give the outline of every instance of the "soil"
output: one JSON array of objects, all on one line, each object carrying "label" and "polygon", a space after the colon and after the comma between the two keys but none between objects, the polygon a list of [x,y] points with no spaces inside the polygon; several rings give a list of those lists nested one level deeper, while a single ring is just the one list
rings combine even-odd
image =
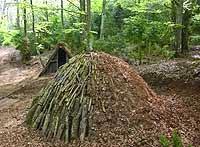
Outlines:
[{"label": "soil", "polygon": [[[195,147],[200,146],[200,111],[199,106],[200,102],[199,97],[199,90],[200,82],[196,82],[186,83],[178,81],[172,81],[166,84],[155,85],[151,88],[160,96],[156,96],[156,100],[150,110],[144,106],[150,107],[149,103],[144,102],[143,105],[136,105],[141,107],[130,114],[125,114],[128,113],[124,110],[121,117],[119,114],[120,110],[124,109],[124,106],[132,106],[127,103],[131,103],[124,98],[124,102],[119,105],[121,107],[114,106],[111,108],[120,109],[116,111],[107,107],[105,103],[106,111],[110,111],[118,116],[121,120],[116,117],[108,116],[101,112],[95,115],[103,115],[101,120],[95,120],[98,126],[93,126],[94,128],[93,132],[98,132],[98,134],[93,134],[84,142],[73,142],[69,145],[64,144],[61,142],[44,138],[41,133],[34,130],[28,129],[24,123],[25,117],[33,99],[52,77],[34,78],[36,77],[29,77],[11,84],[5,83],[0,86],[0,96],[4,98],[0,100],[0,147],[39,147],[68,146],[159,146],[158,141],[158,134],[165,134],[170,137],[174,129],[179,131],[183,139],[185,145],[191,144]],[[129,74],[125,73],[121,78],[118,83],[124,82],[123,78]],[[131,126],[130,122],[134,122],[139,127]],[[120,122],[120,127],[116,128],[114,124]],[[13,81],[20,77],[16,76],[12,76]],[[123,71],[126,65],[119,68]],[[122,88],[119,83],[117,88]],[[122,116],[131,116],[132,117],[126,118]],[[156,95],[151,94],[153,98]],[[121,98],[125,95],[121,94]],[[131,127],[131,130],[126,129]],[[151,81],[149,78],[147,81]],[[125,108],[127,111],[129,108]],[[152,119],[156,119],[153,122]],[[0,77],[2,81],[4,80]],[[145,129],[141,128],[145,127]]]}]

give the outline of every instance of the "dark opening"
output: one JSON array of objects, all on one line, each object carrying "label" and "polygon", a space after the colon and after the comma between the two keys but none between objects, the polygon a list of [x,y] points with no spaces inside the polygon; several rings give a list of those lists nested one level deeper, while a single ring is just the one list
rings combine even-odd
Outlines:
[{"label": "dark opening", "polygon": [[59,49],[58,52],[58,67],[59,67],[63,65],[67,62],[66,55],[66,53],[64,49]]}]

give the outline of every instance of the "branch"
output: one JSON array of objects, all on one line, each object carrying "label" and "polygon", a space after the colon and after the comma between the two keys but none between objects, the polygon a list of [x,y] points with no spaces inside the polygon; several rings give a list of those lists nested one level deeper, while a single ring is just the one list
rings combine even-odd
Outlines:
[{"label": "branch", "polygon": [[80,10],[80,7],[79,7],[69,0],[66,0],[75,7]]},{"label": "branch", "polygon": [[[62,10],[61,8],[51,8],[41,7],[34,5],[31,6],[34,8],[42,9],[49,10]],[[75,11],[64,9],[62,9],[65,11],[71,13],[73,13],[81,15],[86,15],[84,13],[79,11]],[[80,8],[73,3],[68,0],[67,1],[69,2],[74,5],[74,6],[80,10]],[[20,5],[16,3],[6,3],[9,5],[13,5],[11,4],[16,5]],[[28,4],[25,6],[31,7],[30,4]]]}]

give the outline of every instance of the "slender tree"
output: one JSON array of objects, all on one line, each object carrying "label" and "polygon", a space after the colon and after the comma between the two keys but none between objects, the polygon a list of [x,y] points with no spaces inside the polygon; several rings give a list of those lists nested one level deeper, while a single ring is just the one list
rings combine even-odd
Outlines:
[{"label": "slender tree", "polygon": [[31,9],[32,17],[32,31],[35,37],[35,16],[33,6],[33,0],[30,0]]},{"label": "slender tree", "polygon": [[[86,7],[85,0],[79,0],[80,6],[80,12],[81,10],[80,19],[80,23],[83,24],[86,22],[86,17],[84,16],[87,16],[82,14],[84,14],[86,9],[84,8]],[[85,31],[86,29],[85,30],[85,25],[83,26],[82,27],[80,35],[80,46],[83,47],[84,45],[84,41],[86,37]]]},{"label": "slender tree", "polygon": [[183,17],[183,0],[177,0],[176,16],[176,23],[178,27],[177,26],[175,38],[176,44],[175,43],[176,47],[176,53],[179,54],[182,52],[182,33]]},{"label": "slender tree", "polygon": [[[46,17],[46,21],[49,21],[49,18],[48,9],[45,10]],[[48,6],[48,1],[47,0],[43,3],[47,4],[45,5]]]},{"label": "slender tree", "polygon": [[2,1],[2,5],[1,3],[2,6],[1,11],[2,9],[1,13],[2,13],[1,19],[3,20],[5,17],[6,5],[6,0]]},{"label": "slender tree", "polygon": [[23,13],[24,29],[24,35],[26,38],[27,34],[27,21],[26,12],[27,14],[26,9],[26,0],[22,1],[24,2]]},{"label": "slender tree", "polygon": [[64,27],[64,12],[63,14],[64,9],[63,11],[64,7],[63,4],[63,0],[61,0],[61,21],[63,29]]},{"label": "slender tree", "polygon": [[194,5],[196,1],[194,0],[188,0],[187,3],[188,1],[187,5],[188,3],[187,7],[188,6],[184,11],[183,16],[183,26],[184,26],[182,34],[183,35],[182,40],[182,52],[183,54],[187,54],[187,53],[189,50],[189,41],[190,31],[190,27],[192,19],[192,13]]},{"label": "slender tree", "polygon": [[189,37],[190,33],[189,31],[191,16],[192,15],[190,10],[185,10],[183,17],[183,25],[184,27],[182,31],[182,54],[186,54],[189,50]]},{"label": "slender tree", "polygon": [[100,33],[100,39],[104,39],[104,26],[105,12],[106,4],[106,0],[103,0],[102,7],[101,20]]},{"label": "slender tree", "polygon": [[4,0],[3,3],[2,14],[5,15],[6,5],[6,0]]},{"label": "slender tree", "polygon": [[17,0],[16,0],[17,10],[17,14],[16,23],[17,29],[20,29],[20,15],[19,2],[21,1]]},{"label": "slender tree", "polygon": [[93,50],[92,43],[91,27],[91,0],[86,0],[87,4],[87,14],[86,12],[87,19],[85,20],[87,20],[86,24],[87,24],[86,30],[87,34],[87,49],[88,51],[92,51]]},{"label": "slender tree", "polygon": [[[80,3],[80,11],[83,13],[87,12],[86,11],[86,4],[85,0],[81,0],[79,1]],[[82,23],[86,21],[86,19],[85,15],[81,14],[80,15],[80,22]]]}]

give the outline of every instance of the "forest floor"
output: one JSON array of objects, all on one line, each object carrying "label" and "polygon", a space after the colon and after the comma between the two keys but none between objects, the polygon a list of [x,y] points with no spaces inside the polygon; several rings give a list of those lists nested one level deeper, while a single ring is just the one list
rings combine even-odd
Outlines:
[{"label": "forest floor", "polygon": [[[36,78],[40,70],[37,64],[33,64],[25,67],[19,66],[1,66],[0,73],[0,147],[29,147],[40,147],[44,146],[45,147],[62,146],[62,143],[56,142],[53,143],[48,141],[36,132],[28,130],[24,123],[26,113],[32,102],[32,98],[38,94],[38,93],[47,83],[52,77],[50,76],[46,77]],[[167,71],[169,72],[163,75],[161,68],[154,68],[153,72],[146,67],[148,66],[142,66],[137,70],[151,86],[154,91],[163,98],[168,99],[172,107],[172,111],[180,116],[180,121],[184,122],[183,128],[184,130],[184,125],[191,126],[191,121],[188,121],[188,118],[194,122],[194,124],[198,124],[195,131],[198,134],[193,134],[194,138],[193,142],[193,146],[196,147],[200,146],[200,103],[200,95],[199,90],[200,86],[200,82],[196,77],[190,81],[182,75],[181,71],[183,70],[185,74],[190,74],[190,72],[185,72],[184,70],[189,68],[188,66],[180,67],[180,71],[171,71],[165,68],[173,67],[172,62],[174,66],[186,65],[188,64],[186,63],[197,62],[189,59],[184,61],[182,60],[170,61],[164,63],[160,63],[156,65],[152,65],[151,69],[156,66],[164,68],[163,72]],[[198,78],[198,72],[195,71],[200,67],[195,65],[194,71],[193,78],[195,74]],[[173,74],[178,72],[178,79],[168,76]],[[191,141],[185,140],[183,142],[189,142]],[[187,133],[189,134],[192,132],[188,131]],[[187,75],[188,78],[191,77]]]}]

